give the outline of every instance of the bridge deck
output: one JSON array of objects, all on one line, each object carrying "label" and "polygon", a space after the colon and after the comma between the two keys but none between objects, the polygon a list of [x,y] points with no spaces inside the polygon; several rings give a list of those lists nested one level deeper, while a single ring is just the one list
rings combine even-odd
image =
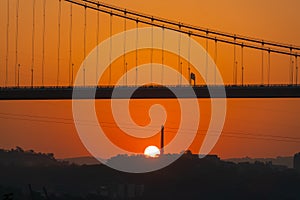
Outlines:
[{"label": "bridge deck", "polygon": [[[0,100],[39,100],[68,99],[72,99],[73,87],[18,87],[20,88],[12,87],[2,87],[0,90]],[[226,94],[226,98],[300,98],[300,86],[291,85],[261,86],[256,85],[254,86],[225,86]],[[117,87],[120,93],[117,98],[123,99],[128,97],[124,94],[129,91],[136,89],[131,98],[134,99],[142,99],[165,98],[177,98],[168,88],[159,86],[151,86],[149,87]],[[95,99],[108,99],[112,98],[113,87],[96,87]],[[197,98],[211,98],[207,86],[195,86],[193,88]],[[93,87],[77,87],[76,90],[80,91],[80,95],[75,98],[79,99],[86,99],[90,98],[88,94],[93,93]],[[187,94],[188,87],[182,86],[170,86],[171,89],[176,91],[180,94],[179,98],[188,98],[192,97]],[[219,90],[221,86],[212,86],[213,89]],[[221,98],[218,95],[213,98]]]}]

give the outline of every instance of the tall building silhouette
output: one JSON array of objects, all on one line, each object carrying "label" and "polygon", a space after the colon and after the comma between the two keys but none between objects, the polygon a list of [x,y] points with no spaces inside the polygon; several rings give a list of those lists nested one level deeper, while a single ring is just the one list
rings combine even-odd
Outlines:
[{"label": "tall building silhouette", "polygon": [[164,127],[162,124],[161,131],[161,155],[165,154],[164,153]]},{"label": "tall building silhouette", "polygon": [[294,169],[298,169],[296,170],[300,171],[300,151],[298,154],[297,152],[294,156]]}]

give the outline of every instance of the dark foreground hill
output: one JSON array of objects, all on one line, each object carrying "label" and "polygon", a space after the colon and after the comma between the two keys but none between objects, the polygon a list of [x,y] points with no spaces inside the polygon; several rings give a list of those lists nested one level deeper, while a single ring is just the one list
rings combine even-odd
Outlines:
[{"label": "dark foreground hill", "polygon": [[[241,163],[237,164],[230,162],[221,161],[217,156],[208,156],[202,159],[197,156],[187,152],[175,162],[167,167],[157,171],[149,173],[137,174],[132,174],[120,172],[101,164],[97,165],[84,165],[80,166],[58,161],[52,155],[31,152],[31,156],[26,152],[19,149],[18,152],[5,151],[1,151],[0,156],[1,161],[0,166],[0,199],[32,199],[36,200],[43,199],[59,200],[70,199],[86,199],[90,200],[99,199],[203,199],[300,199],[300,175],[296,170],[261,162],[252,163]],[[118,156],[107,162],[115,162],[115,159],[127,159],[132,162],[137,159],[135,156]],[[13,162],[13,157],[23,160]]]}]

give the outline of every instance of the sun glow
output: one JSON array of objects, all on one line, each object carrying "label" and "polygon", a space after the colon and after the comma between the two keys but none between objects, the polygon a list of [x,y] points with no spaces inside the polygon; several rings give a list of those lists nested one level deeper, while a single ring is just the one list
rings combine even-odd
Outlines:
[{"label": "sun glow", "polygon": [[155,158],[159,157],[160,153],[160,151],[158,147],[154,146],[149,146],[145,149],[144,154],[146,157]]}]

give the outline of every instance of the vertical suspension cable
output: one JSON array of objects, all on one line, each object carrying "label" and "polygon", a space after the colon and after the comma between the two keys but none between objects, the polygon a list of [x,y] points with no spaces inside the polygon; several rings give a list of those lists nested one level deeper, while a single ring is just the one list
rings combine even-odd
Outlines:
[{"label": "vertical suspension cable", "polygon": [[112,18],[113,16],[111,11],[110,16],[110,45],[109,60],[109,64],[110,62],[109,69],[109,80],[108,82],[110,86],[111,83],[112,65],[111,61],[112,63]]},{"label": "vertical suspension cable", "polygon": [[152,16],[151,23],[151,54],[150,58],[151,62],[150,60],[151,65],[150,74],[151,83],[152,85],[153,77],[153,18]]},{"label": "vertical suspension cable", "polygon": [[125,77],[124,75],[123,80],[124,83],[123,84],[127,86],[127,69],[126,54],[126,28],[127,30],[126,23],[126,9],[124,12],[124,36],[123,41],[124,42],[123,46],[124,44],[123,48],[124,46],[123,53],[123,57],[124,71],[125,75],[124,73]]},{"label": "vertical suspension cable", "polygon": [[135,65],[136,67],[136,73],[135,84],[137,87],[138,77],[138,38],[139,40],[138,35],[138,18],[136,21],[136,50],[135,48],[136,52],[135,51],[136,55],[136,61],[135,59],[136,65]]},{"label": "vertical suspension cable", "polygon": [[183,64],[181,60],[180,63],[180,86],[182,86],[182,76],[183,68]]},{"label": "vertical suspension cable", "polygon": [[216,66],[214,68],[214,83],[216,86],[216,77],[217,63],[217,49],[218,51],[217,46],[217,40],[215,37],[215,64]]},{"label": "vertical suspension cable", "polygon": [[20,64],[18,64],[18,68],[17,71],[18,69],[17,74],[17,87],[21,86],[20,85]]},{"label": "vertical suspension cable", "polygon": [[297,54],[295,57],[295,66],[296,64],[295,68],[296,66],[296,71],[295,84],[298,85],[298,67]]},{"label": "vertical suspension cable", "polygon": [[70,76],[73,76],[71,72],[72,72],[73,68],[72,70],[72,37],[73,21],[73,12],[72,3],[70,3],[70,20],[69,25],[70,23],[69,38],[69,85],[72,86],[73,86],[73,77]]},{"label": "vertical suspension cable", "polygon": [[46,0],[44,0],[43,3],[43,29],[42,44],[42,85],[44,88],[44,75],[45,59],[45,35],[46,19],[46,13],[45,15],[46,9]]},{"label": "vertical suspension cable", "polygon": [[99,13],[100,13],[99,9],[100,5],[98,0],[97,7],[98,11],[97,12],[97,23],[96,38],[97,48],[96,46],[97,50],[96,48],[97,55],[96,60],[96,73],[95,82],[95,86],[98,86],[98,73],[99,57],[99,38],[100,26],[99,22],[100,24]]},{"label": "vertical suspension cable", "polygon": [[33,13],[32,17],[33,15],[32,20],[32,57],[31,61],[32,59],[31,68],[31,87],[33,87],[34,77],[34,52],[35,48],[34,50],[35,40],[35,0],[33,0]]},{"label": "vertical suspension cable", "polygon": [[86,54],[86,36],[87,32],[86,34],[87,30],[87,8],[85,5],[84,10],[84,53],[83,51],[84,55],[83,68],[83,86],[87,85],[86,84],[85,80],[86,76],[85,78],[86,68],[85,64]]},{"label": "vertical suspension cable", "polygon": [[17,85],[17,76],[18,60],[18,31],[19,27],[18,29],[19,23],[19,0],[17,0],[16,3],[16,36],[15,40],[16,38],[15,49],[15,85]]},{"label": "vertical suspension cable", "polygon": [[179,29],[178,44],[178,72],[180,72],[178,82],[180,83],[178,83],[181,87],[182,83],[182,70],[181,55],[181,24],[179,24]]},{"label": "vertical suspension cable", "polygon": [[[293,59],[291,54],[290,56],[290,82],[291,86],[293,83]],[[292,48],[290,48],[290,52],[292,55]]]},{"label": "vertical suspension cable", "polygon": [[206,67],[205,72],[205,80],[207,83],[208,73],[208,47],[209,49],[208,42],[208,31],[206,31],[206,62],[205,66],[206,64],[205,69]]},{"label": "vertical suspension cable", "polygon": [[234,58],[233,59],[233,84],[236,85],[237,85],[237,72],[236,57],[236,37],[234,34],[234,40],[233,49],[234,47],[233,52],[234,50],[233,54]]},{"label": "vertical suspension cable", "polygon": [[[261,73],[261,85],[264,85],[264,50],[262,50],[261,55],[262,60]],[[262,48],[264,48],[264,43],[262,40]]]},{"label": "vertical suspension cable", "polygon": [[58,52],[57,69],[57,86],[59,86],[59,82],[60,66],[60,38],[61,40],[60,36],[61,22],[61,0],[59,0],[58,16],[58,50],[57,54]]},{"label": "vertical suspension cable", "polygon": [[71,80],[72,86],[73,88],[74,78],[74,65],[72,62],[71,75]]},{"label": "vertical suspension cable", "polygon": [[241,83],[243,87],[244,84],[244,54],[243,49],[244,47],[242,42],[241,51],[241,64],[242,72]]},{"label": "vertical suspension cable", "polygon": [[190,73],[191,75],[190,70],[190,58],[191,44],[191,32],[189,32],[189,36],[188,49],[188,76],[189,84],[191,84],[191,76]]},{"label": "vertical suspension cable", "polygon": [[268,87],[270,84],[270,75],[271,71],[269,70],[271,70],[270,66],[271,68],[271,63],[270,52],[270,48],[268,51]]},{"label": "vertical suspension cable", "polygon": [[5,78],[5,86],[7,86],[8,82],[8,62],[9,46],[9,27],[10,23],[9,19],[10,11],[9,13],[10,3],[9,5],[10,0],[7,0],[7,27],[5,28],[7,28],[6,32],[7,30],[6,37],[6,70],[5,75],[6,73]]},{"label": "vertical suspension cable", "polygon": [[165,35],[165,29],[163,25],[162,30],[162,59],[161,64],[162,62],[161,75],[161,83],[163,86],[164,78],[164,43],[165,37],[164,39]]}]

